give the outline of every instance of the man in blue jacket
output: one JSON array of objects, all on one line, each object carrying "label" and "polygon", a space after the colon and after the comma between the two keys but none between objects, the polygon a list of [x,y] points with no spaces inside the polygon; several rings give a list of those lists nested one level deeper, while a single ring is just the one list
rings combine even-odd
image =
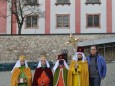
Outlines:
[{"label": "man in blue jacket", "polygon": [[106,69],[107,71],[106,64],[104,57],[103,57],[97,53],[97,48],[94,44],[92,47],[91,45],[90,52],[91,53],[87,58],[89,70],[89,80],[90,86],[100,86],[101,82],[101,80],[105,78],[106,74]]}]

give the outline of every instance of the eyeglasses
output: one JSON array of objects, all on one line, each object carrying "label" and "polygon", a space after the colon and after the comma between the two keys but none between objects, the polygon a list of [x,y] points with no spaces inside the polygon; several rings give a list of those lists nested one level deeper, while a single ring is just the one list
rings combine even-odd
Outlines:
[{"label": "eyeglasses", "polygon": [[95,49],[89,49],[92,50],[97,50]]}]

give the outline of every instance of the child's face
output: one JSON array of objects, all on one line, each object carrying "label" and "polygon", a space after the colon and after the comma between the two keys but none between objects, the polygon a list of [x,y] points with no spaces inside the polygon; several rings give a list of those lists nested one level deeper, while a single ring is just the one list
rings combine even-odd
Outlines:
[{"label": "child's face", "polygon": [[77,54],[78,59],[79,58],[82,58],[82,54],[78,53],[80,54]]},{"label": "child's face", "polygon": [[41,60],[41,64],[42,66],[46,65],[46,60]]},{"label": "child's face", "polygon": [[20,62],[21,66],[25,65],[25,60],[20,60]]},{"label": "child's face", "polygon": [[63,67],[64,65],[64,60],[59,60],[59,67]]}]

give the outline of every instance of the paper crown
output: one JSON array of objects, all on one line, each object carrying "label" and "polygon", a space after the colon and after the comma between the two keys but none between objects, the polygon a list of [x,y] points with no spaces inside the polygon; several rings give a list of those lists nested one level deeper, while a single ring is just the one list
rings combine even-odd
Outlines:
[{"label": "paper crown", "polygon": [[77,52],[81,52],[84,53],[84,47],[80,46],[78,46],[77,51]]},{"label": "paper crown", "polygon": [[63,55],[61,54],[59,55],[58,56],[58,60],[63,59],[64,59]]},{"label": "paper crown", "polygon": [[23,55],[22,54],[19,58],[19,60],[25,60],[26,57]]},{"label": "paper crown", "polygon": [[44,55],[42,55],[41,58],[41,60],[46,60],[46,56]]}]

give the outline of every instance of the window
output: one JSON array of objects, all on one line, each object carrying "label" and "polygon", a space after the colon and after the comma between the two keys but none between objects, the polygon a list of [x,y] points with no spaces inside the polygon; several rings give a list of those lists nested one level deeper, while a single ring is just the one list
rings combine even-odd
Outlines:
[{"label": "window", "polygon": [[37,27],[38,21],[38,16],[27,16],[26,19],[26,27]]},{"label": "window", "polygon": [[38,2],[38,0],[26,0],[28,6],[29,5],[39,5]]},{"label": "window", "polygon": [[86,0],[86,4],[101,4],[100,0]]},{"label": "window", "polygon": [[63,5],[67,4],[70,5],[70,3],[71,5],[70,0],[57,0],[56,5]]},{"label": "window", "polygon": [[96,14],[92,15],[87,15],[87,27],[100,27],[100,15],[99,14]]},{"label": "window", "polygon": [[60,15],[57,14],[57,24],[56,24],[58,28],[61,27],[68,27],[69,29],[70,25],[70,15],[62,15],[58,14]]}]

